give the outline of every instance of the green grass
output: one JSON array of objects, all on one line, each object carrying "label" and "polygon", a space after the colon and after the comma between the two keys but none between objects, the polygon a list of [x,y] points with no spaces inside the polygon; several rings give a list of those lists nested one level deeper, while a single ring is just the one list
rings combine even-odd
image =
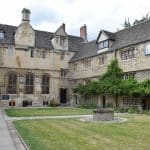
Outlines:
[{"label": "green grass", "polygon": [[58,107],[54,108],[33,108],[17,109],[6,109],[5,111],[8,116],[15,117],[23,117],[38,116],[49,116],[64,115],[76,115],[83,114],[81,115],[86,114],[92,114],[92,110],[88,109],[76,108],[63,108]]},{"label": "green grass", "polygon": [[127,115],[128,119],[128,122],[122,123],[107,124],[82,122],[77,119],[65,119],[33,120],[15,121],[14,123],[16,128],[19,132],[31,150],[42,150],[40,149],[47,150],[150,150],[150,116],[146,115]]}]

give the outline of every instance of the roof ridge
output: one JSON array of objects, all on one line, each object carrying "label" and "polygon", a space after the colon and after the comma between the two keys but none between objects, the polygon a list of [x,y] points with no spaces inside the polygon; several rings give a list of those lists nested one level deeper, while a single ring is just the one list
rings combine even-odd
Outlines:
[{"label": "roof ridge", "polygon": [[54,34],[54,32],[45,31],[41,30],[34,29],[34,31],[36,31],[48,33]]},{"label": "roof ridge", "polygon": [[6,24],[1,24],[0,22],[0,25],[13,27],[17,28],[17,26]]},{"label": "roof ridge", "polygon": [[117,32],[122,32],[122,31],[130,29],[136,27],[134,26],[138,26],[145,23],[150,22],[150,20],[145,20],[147,21],[144,21],[140,23],[136,24],[126,28],[124,28],[118,31],[114,32],[114,34],[119,33]]}]

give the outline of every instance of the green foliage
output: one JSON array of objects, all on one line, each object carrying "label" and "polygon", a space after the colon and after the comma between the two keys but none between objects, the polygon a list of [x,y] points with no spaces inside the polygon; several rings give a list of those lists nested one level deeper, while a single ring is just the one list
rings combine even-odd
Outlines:
[{"label": "green foliage", "polygon": [[137,106],[131,106],[130,108],[129,106],[128,113],[132,114],[135,113],[139,113],[139,108],[138,110]]},{"label": "green foliage", "polygon": [[126,80],[121,80],[120,85],[119,85],[121,90],[120,93],[120,95],[132,96],[133,94],[134,89],[137,89],[135,88],[139,85],[138,84],[137,80],[133,78],[130,78]]},{"label": "green foliage", "polygon": [[124,113],[129,111],[127,110],[129,109],[120,107],[116,107],[113,109],[117,112]]},{"label": "green foliage", "polygon": [[125,19],[123,26],[125,28],[127,28],[131,26],[131,24],[129,18],[128,19],[128,20]]},{"label": "green foliage", "polygon": [[137,80],[132,78],[126,79],[128,80],[123,80],[123,72],[121,68],[119,66],[117,59],[115,59],[110,63],[112,64],[108,65],[106,73],[99,77],[98,80],[99,81],[92,81],[85,85],[78,84],[80,85],[74,89],[74,93],[77,93],[83,96],[102,95],[108,95],[115,96],[116,98],[116,103],[117,101],[117,97],[125,95],[126,96],[143,97],[145,96],[150,97],[150,79],[146,80],[142,82],[137,82]]},{"label": "green foliage", "polygon": [[150,110],[146,110],[142,112],[145,114],[150,115]]},{"label": "green foliage", "polygon": [[61,105],[53,99],[50,101],[50,106],[52,107],[56,107]]},{"label": "green foliage", "polygon": [[140,97],[138,96],[143,97],[150,97],[150,79],[148,79],[144,81],[138,83],[136,87],[132,90],[132,94],[133,96],[137,96]]},{"label": "green foliage", "polygon": [[79,107],[86,109],[93,109],[97,108],[97,107],[96,103],[92,102],[88,102],[83,104]]}]

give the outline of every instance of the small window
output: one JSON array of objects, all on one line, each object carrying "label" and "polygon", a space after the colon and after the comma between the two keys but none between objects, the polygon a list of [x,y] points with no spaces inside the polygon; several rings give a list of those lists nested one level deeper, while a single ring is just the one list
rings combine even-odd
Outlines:
[{"label": "small window", "polygon": [[33,59],[34,55],[34,49],[31,49],[30,52],[30,57],[32,57]]},{"label": "small window", "polygon": [[150,55],[150,46],[149,42],[146,46],[145,51],[145,55]]},{"label": "small window", "polygon": [[102,65],[106,63],[106,54],[102,54],[104,55],[100,55],[99,58],[99,65]]},{"label": "small window", "polygon": [[90,68],[91,66],[91,60],[86,60],[83,62],[84,68]]},{"label": "small window", "polygon": [[13,47],[8,47],[7,52],[8,52],[8,56],[13,56]]},{"label": "small window", "polygon": [[73,67],[73,71],[77,71],[77,64],[74,64]]},{"label": "small window", "polygon": [[59,44],[59,37],[57,35],[56,40],[56,44]]},{"label": "small window", "polygon": [[99,42],[98,45],[98,49],[108,48],[109,47],[109,43],[107,39],[106,41]]},{"label": "small window", "polygon": [[46,52],[44,51],[42,51],[42,58],[46,58]]},{"label": "small window", "polygon": [[67,70],[63,70],[62,68],[61,73],[61,77],[66,77],[67,75]]},{"label": "small window", "polygon": [[49,76],[47,75],[43,75],[42,78],[42,94],[49,94]]},{"label": "small window", "polygon": [[0,40],[4,40],[4,31],[2,30],[0,30]]},{"label": "small window", "polygon": [[25,85],[25,93],[28,94],[33,94],[34,81],[34,77],[32,73],[28,73],[26,74]]},{"label": "small window", "polygon": [[121,54],[121,59],[123,60],[132,59],[130,58],[135,58],[135,48],[130,48],[130,49],[122,51]]},{"label": "small window", "polygon": [[124,97],[123,100],[123,104],[129,106],[136,106],[140,104],[139,98],[129,97]]},{"label": "small window", "polygon": [[125,80],[126,80],[130,78],[135,78],[135,73],[124,73],[123,78]]},{"label": "small window", "polygon": [[16,73],[10,73],[8,76],[8,80],[7,93],[10,94],[16,94],[17,88],[17,77]]}]

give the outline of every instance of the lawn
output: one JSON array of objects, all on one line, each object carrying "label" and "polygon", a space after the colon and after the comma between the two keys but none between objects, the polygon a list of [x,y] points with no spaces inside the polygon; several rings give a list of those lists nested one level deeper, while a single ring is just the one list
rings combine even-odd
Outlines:
[{"label": "lawn", "polygon": [[51,108],[32,108],[16,109],[6,109],[5,111],[8,116],[15,117],[23,117],[38,116],[49,116],[64,115],[77,115],[82,114],[80,115],[88,114],[92,114],[92,110],[88,109],[76,108],[65,108],[59,107],[53,108],[49,107]]},{"label": "lawn", "polygon": [[113,123],[109,124],[103,123],[94,123],[82,122],[77,119],[60,119],[38,120],[29,120],[15,121],[14,124],[21,135],[31,150],[42,150],[40,149],[47,150],[150,150],[150,115],[127,115],[128,121],[124,123]]}]

